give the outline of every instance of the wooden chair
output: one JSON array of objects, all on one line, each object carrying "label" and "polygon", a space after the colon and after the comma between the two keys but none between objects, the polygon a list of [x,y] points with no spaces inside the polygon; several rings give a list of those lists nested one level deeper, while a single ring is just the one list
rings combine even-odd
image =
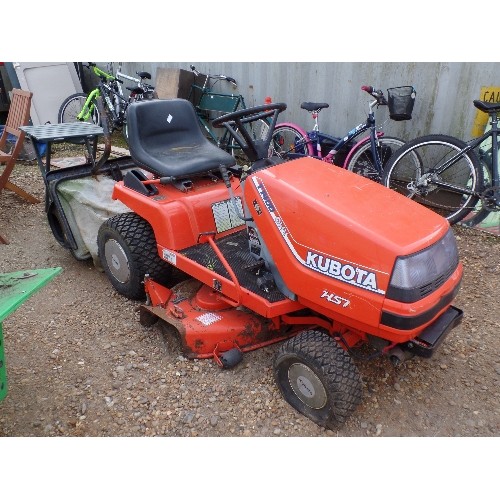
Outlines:
[{"label": "wooden chair", "polygon": [[[4,188],[10,190],[31,203],[39,203],[40,200],[28,193],[26,191],[9,180],[11,174],[23,145],[25,133],[18,128],[21,126],[28,125],[30,117],[30,109],[32,93],[18,89],[13,89],[7,120],[0,139],[0,165],[6,164],[0,176],[0,195]],[[14,143],[6,141],[10,134],[14,139]],[[7,241],[0,234],[0,243],[7,243]]]}]

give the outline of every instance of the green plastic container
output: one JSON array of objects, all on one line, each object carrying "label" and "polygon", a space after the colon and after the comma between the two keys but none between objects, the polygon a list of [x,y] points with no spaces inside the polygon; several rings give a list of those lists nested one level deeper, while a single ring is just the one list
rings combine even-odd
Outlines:
[{"label": "green plastic container", "polygon": [[0,273],[0,402],[7,396],[7,374],[5,361],[4,348],[3,329],[2,322],[32,295],[37,291],[44,286],[63,270],[59,267],[51,268],[14,272],[4,274]]}]

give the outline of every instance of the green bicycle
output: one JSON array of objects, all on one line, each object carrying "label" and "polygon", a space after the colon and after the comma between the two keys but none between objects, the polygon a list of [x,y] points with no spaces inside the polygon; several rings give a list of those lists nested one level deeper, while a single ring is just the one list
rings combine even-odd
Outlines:
[{"label": "green bicycle", "polygon": [[[121,66],[115,76],[99,68],[95,63],[90,62],[84,66],[92,70],[99,79],[98,86],[88,94],[78,93],[73,94],[64,100],[59,110],[58,123],[67,123],[79,121],[92,123],[102,126],[102,118],[96,103],[98,98],[102,97],[111,132],[116,129],[123,130],[125,138],[127,139],[126,114],[130,103],[141,100],[153,98],[154,87],[143,81],[152,77],[148,72],[137,72],[139,79],[120,72]],[[125,88],[131,92],[126,98],[121,85],[125,82],[122,79],[133,81],[137,85]]]}]

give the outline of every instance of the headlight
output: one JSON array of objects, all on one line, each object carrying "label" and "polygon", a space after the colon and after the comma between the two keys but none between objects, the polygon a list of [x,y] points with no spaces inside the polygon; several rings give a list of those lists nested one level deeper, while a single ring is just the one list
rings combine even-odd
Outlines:
[{"label": "headlight", "polygon": [[398,257],[395,264],[386,296],[387,298],[407,303],[418,301],[436,290],[448,279],[457,267],[459,262],[458,251],[451,227],[443,238],[431,246],[417,253],[402,257]]}]

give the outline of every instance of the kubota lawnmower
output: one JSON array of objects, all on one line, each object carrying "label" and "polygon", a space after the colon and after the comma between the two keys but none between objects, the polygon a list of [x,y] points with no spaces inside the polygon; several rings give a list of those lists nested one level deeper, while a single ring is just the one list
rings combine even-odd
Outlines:
[{"label": "kubota lawnmower", "polygon": [[[213,358],[222,367],[232,367],[242,359],[242,353],[281,341],[274,364],[275,379],[285,399],[297,410],[321,426],[332,428],[345,421],[361,401],[362,384],[352,356],[361,345],[398,363],[415,355],[428,357],[462,317],[462,312],[451,304],[458,291],[462,275],[454,236],[447,221],[424,207],[370,180],[310,157],[285,162],[268,156],[269,145],[278,114],[286,108],[285,104],[267,104],[227,114],[213,121],[214,126],[225,127],[240,146],[251,164],[239,167],[232,156],[210,143],[203,135],[191,103],[181,99],[149,101],[130,105],[128,115],[130,157],[135,165],[114,187],[112,196],[132,211],[110,217],[98,230],[98,252],[103,268],[116,290],[131,299],[147,298],[141,309],[141,324],[150,325],[160,318],[175,328],[188,358]],[[253,137],[252,122],[265,118],[270,124],[266,137]],[[165,284],[174,267],[190,277],[168,288]]]}]

